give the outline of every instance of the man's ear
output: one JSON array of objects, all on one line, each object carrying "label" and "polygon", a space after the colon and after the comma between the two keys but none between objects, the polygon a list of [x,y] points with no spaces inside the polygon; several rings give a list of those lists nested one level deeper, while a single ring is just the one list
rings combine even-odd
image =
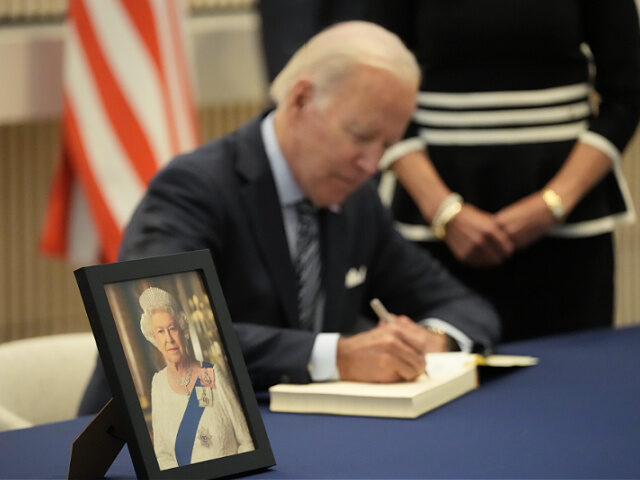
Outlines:
[{"label": "man's ear", "polygon": [[287,106],[291,111],[293,113],[300,113],[312,103],[314,95],[314,86],[309,77],[303,76],[298,79],[290,90],[287,96]]}]

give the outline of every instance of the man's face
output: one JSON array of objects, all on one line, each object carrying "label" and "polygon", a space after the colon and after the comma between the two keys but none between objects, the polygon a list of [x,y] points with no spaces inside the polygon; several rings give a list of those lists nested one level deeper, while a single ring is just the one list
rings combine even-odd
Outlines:
[{"label": "man's face", "polygon": [[293,158],[289,159],[294,177],[305,193],[316,206],[327,206],[340,203],[377,172],[379,162],[386,148],[401,139],[415,106],[416,90],[387,71],[367,66],[358,66],[334,91],[323,106],[313,99],[304,104],[294,127],[295,148]]},{"label": "man's face", "polygon": [[187,356],[186,354],[179,326],[171,313],[161,310],[155,310],[151,316],[151,323],[153,335],[156,342],[157,347],[165,359],[166,363],[177,363]]}]

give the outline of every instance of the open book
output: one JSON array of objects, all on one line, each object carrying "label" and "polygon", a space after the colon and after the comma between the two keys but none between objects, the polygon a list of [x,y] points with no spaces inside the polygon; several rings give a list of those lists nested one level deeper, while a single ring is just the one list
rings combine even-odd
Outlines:
[{"label": "open book", "polygon": [[427,373],[411,382],[387,384],[337,381],[339,382],[314,383],[302,385],[280,384],[270,388],[270,410],[277,412],[316,413],[348,415],[408,418],[415,418],[452,400],[478,387],[477,366],[477,356],[463,353],[451,353],[427,354]]},{"label": "open book", "polygon": [[492,355],[485,357],[479,355],[460,352],[426,354],[426,373],[414,381],[390,384],[351,382],[331,382],[300,385],[296,384],[279,384],[270,388],[270,410],[277,412],[312,413],[405,418],[415,418],[448,402],[476,388],[478,384],[477,365],[497,367],[519,367],[535,365],[539,359],[534,357],[505,355]]}]

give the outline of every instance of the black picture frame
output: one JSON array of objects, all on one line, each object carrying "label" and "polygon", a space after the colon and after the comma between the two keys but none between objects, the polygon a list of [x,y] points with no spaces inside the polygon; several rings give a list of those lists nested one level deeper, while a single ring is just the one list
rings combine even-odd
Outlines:
[{"label": "black picture frame", "polygon": [[[210,479],[247,474],[275,465],[275,461],[236,335],[209,250],[198,251],[79,268],[74,272],[96,342],[99,354],[112,392],[114,406],[121,416],[123,432],[138,478],[163,479],[167,478]],[[253,444],[253,450],[169,468],[161,468],[155,451],[152,436],[151,408],[149,404],[151,386],[145,394],[143,382],[149,380],[149,359],[144,360],[144,348],[156,349],[145,338],[146,346],[134,331],[142,333],[139,325],[143,308],[132,301],[145,285],[161,288],[170,293],[182,306],[191,334],[195,329],[197,340],[190,336],[190,352],[197,358],[196,349],[200,348],[199,357],[217,356],[219,363],[214,364],[217,386],[220,390],[222,379],[236,391],[237,404],[228,400],[227,405],[240,406]],[[203,441],[198,430],[193,441]],[[223,398],[219,389],[216,399]],[[240,421],[233,424],[235,432]],[[228,415],[237,420],[240,416]]]}]

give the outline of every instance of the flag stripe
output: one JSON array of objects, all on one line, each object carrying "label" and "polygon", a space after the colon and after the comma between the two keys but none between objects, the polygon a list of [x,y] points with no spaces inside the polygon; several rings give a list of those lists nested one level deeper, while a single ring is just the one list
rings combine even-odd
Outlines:
[{"label": "flag stripe", "polygon": [[128,157],[133,160],[132,165],[136,170],[142,181],[146,183],[151,178],[157,167],[151,147],[127,100],[117,83],[103,53],[99,42],[94,32],[88,13],[81,2],[76,2],[75,18],[78,35],[92,74],[95,79],[99,79],[95,84],[102,100],[102,105],[108,116]]},{"label": "flag stripe", "polygon": [[167,99],[171,104],[175,120],[174,125],[178,150],[182,151],[193,146],[198,140],[193,121],[193,109],[192,98],[188,95],[192,92],[187,81],[187,92],[183,92],[180,80],[181,68],[187,68],[180,63],[180,55],[183,50],[180,34],[173,31],[174,23],[179,26],[180,22],[172,16],[178,14],[174,2],[163,3],[159,2],[151,2],[155,15],[163,61],[163,71],[168,89]]},{"label": "flag stripe", "polygon": [[168,4],[153,2],[152,4],[153,8],[159,35],[160,46],[163,60],[163,71],[166,89],[166,99],[173,113],[173,117],[174,121],[172,125],[175,134],[176,148],[178,151],[184,149],[184,142],[182,138],[184,129],[188,127],[184,113],[184,109],[180,102],[176,90],[179,88],[177,84],[177,74],[176,69],[179,68],[176,64],[172,42],[169,19]]},{"label": "flag stripe", "polygon": [[181,149],[192,148],[192,146],[200,142],[199,134],[197,126],[198,124],[193,88],[188,73],[191,69],[186,56],[186,51],[182,46],[183,40],[186,36],[182,26],[179,21],[180,15],[178,11],[178,5],[174,2],[170,2],[166,4],[169,11],[169,19],[171,44],[173,48],[173,57],[176,64],[172,71],[178,78],[177,86],[179,100],[176,101],[180,106],[183,113],[181,118],[183,127],[180,131],[181,135]]},{"label": "flag stripe", "polygon": [[[164,111],[164,117],[167,122],[166,129],[169,140],[170,150],[171,155],[177,153],[178,149],[178,144],[176,132],[175,115],[170,100],[170,96],[167,79],[167,70],[163,63],[160,51],[160,47],[156,28],[160,22],[155,16],[154,12],[150,4],[147,0],[138,0],[134,2],[124,0],[120,0],[123,8],[126,10],[130,19],[135,25],[148,52],[154,64],[162,92],[162,104]],[[166,9],[166,3],[158,4],[161,10]],[[158,164],[164,163],[164,158],[156,158]]]},{"label": "flag stripe", "polygon": [[[86,2],[90,12],[95,35],[101,46],[103,54],[117,85],[127,102],[142,130],[145,141],[150,144],[156,169],[161,160],[172,154],[168,138],[166,112],[163,106],[161,80],[140,35],[119,2],[113,1]],[[130,161],[137,162],[135,157]]]},{"label": "flag stripe", "polygon": [[162,72],[162,63],[156,30],[152,15],[153,13],[149,4],[146,0],[138,0],[134,1],[120,0],[121,5],[128,15],[130,21],[134,24],[137,31],[143,41],[149,55],[155,65],[158,72]]},{"label": "flag stripe", "polygon": [[104,111],[92,76],[87,67],[87,62],[75,38],[75,30],[70,28],[71,39],[68,43],[66,63],[68,79],[66,92],[68,99],[67,104],[81,126],[79,133],[84,149],[87,153],[87,159],[96,178],[101,187],[102,193],[119,227],[123,228],[144,191],[145,186],[131,164],[114,133],[112,125]]},{"label": "flag stripe", "polygon": [[99,237],[91,214],[88,200],[84,192],[83,187],[79,181],[73,181],[71,191],[71,195],[69,209],[69,220],[66,247],[69,251],[73,252],[73,261],[81,265],[85,265],[95,261],[98,259],[105,262],[114,261],[115,257],[108,258],[101,247]]},{"label": "flag stripe", "polygon": [[67,213],[70,207],[71,187],[73,180],[73,173],[69,164],[68,159],[64,152],[55,172],[50,195],[50,199],[45,218],[45,222],[40,240],[39,248],[51,254],[60,256],[65,254],[67,245],[67,233],[68,217]]},{"label": "flag stripe", "polygon": [[117,258],[117,251],[121,238],[121,230],[116,223],[108,206],[104,199],[91,167],[91,163],[81,140],[82,135],[78,127],[78,123],[70,103],[65,98],[65,115],[63,125],[65,146],[68,150],[74,168],[83,184],[89,205],[98,230],[100,234],[102,250],[106,258],[111,259]]}]

